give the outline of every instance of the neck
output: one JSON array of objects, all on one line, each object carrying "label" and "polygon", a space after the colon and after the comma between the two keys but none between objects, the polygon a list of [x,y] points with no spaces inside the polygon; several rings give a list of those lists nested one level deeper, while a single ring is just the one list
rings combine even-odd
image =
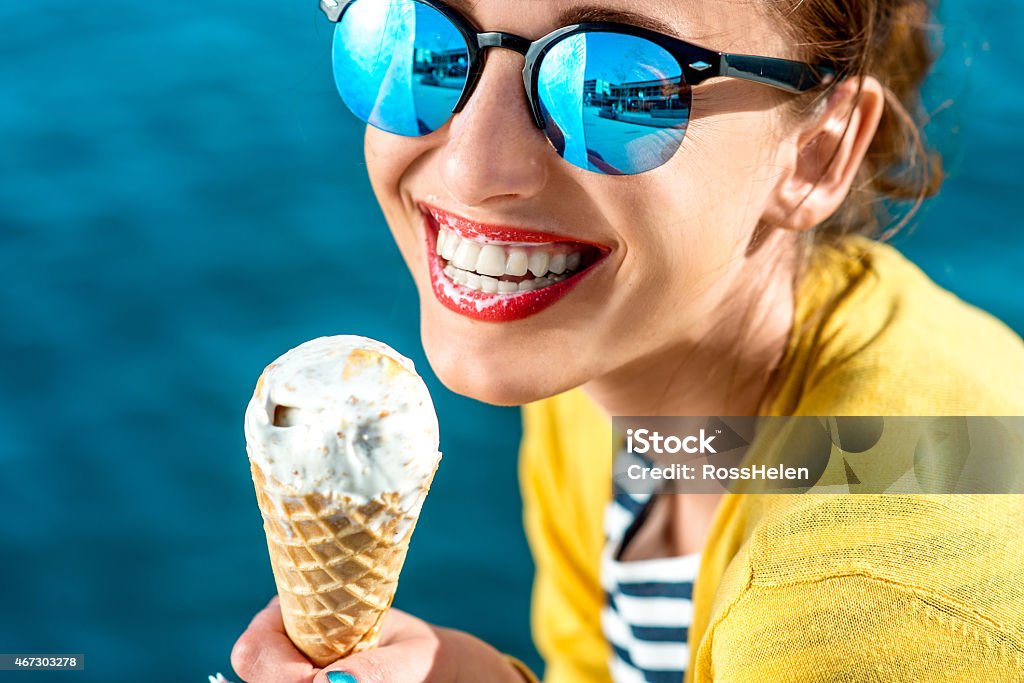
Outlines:
[{"label": "neck", "polygon": [[658,351],[638,359],[586,384],[583,389],[610,415],[697,415],[758,415],[765,400],[774,390],[779,379],[777,370],[784,355],[794,320],[794,296],[793,287],[796,265],[791,235],[776,230],[752,253],[748,253],[742,266],[744,272],[762,274],[755,278],[737,277],[733,286],[726,287],[713,308],[719,315],[710,316],[697,331],[677,340]]}]

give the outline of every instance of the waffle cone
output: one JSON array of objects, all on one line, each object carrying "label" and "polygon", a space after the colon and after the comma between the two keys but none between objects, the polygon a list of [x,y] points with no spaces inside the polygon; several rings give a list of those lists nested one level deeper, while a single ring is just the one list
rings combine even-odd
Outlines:
[{"label": "waffle cone", "polygon": [[316,666],[324,666],[350,654],[375,647],[379,638],[384,617],[392,602],[420,507],[430,484],[429,478],[416,493],[403,499],[396,493],[386,493],[360,505],[343,496],[301,495],[267,477],[257,464],[250,459],[257,498],[263,517],[270,558],[279,595],[285,629],[291,640]]}]

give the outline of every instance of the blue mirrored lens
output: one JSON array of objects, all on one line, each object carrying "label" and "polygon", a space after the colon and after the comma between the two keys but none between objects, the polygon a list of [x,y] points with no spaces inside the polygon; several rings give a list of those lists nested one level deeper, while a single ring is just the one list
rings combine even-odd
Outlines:
[{"label": "blue mirrored lens", "polygon": [[469,62],[469,54],[464,37],[448,19],[435,9],[412,0],[358,0],[347,7],[335,30],[333,46],[333,68],[337,89],[348,108],[361,120],[387,132],[407,136],[425,135],[443,126],[450,117],[466,85]]},{"label": "blue mirrored lens", "polygon": [[676,59],[661,46],[639,37],[615,33],[593,32],[573,35],[557,43],[544,58],[538,78],[539,93],[547,136],[561,156],[580,168],[612,175],[636,174],[654,169],[668,161],[677,150],[684,136],[689,118],[690,90],[683,82],[681,69]]}]

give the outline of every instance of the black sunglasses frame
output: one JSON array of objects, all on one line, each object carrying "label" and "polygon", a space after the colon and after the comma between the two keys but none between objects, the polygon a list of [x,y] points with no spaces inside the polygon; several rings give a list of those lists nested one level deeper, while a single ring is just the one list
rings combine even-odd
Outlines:
[{"label": "black sunglasses frame", "polygon": [[[535,126],[545,129],[537,79],[544,56],[562,40],[581,33],[605,32],[632,36],[647,40],[663,48],[675,58],[682,70],[682,87],[692,87],[712,78],[721,77],[735,78],[763,84],[795,94],[799,94],[830,83],[837,78],[837,70],[831,65],[816,65],[784,59],[714,51],[665,34],[633,25],[611,22],[585,22],[560,28],[535,41],[506,32],[482,32],[466,17],[437,0],[411,0],[433,9],[449,19],[464,38],[469,58],[467,80],[459,100],[453,109],[453,115],[461,111],[474,91],[484,69],[487,48],[509,49],[524,56],[523,80]],[[348,8],[359,0],[320,0],[320,8],[332,23],[340,22]]]}]

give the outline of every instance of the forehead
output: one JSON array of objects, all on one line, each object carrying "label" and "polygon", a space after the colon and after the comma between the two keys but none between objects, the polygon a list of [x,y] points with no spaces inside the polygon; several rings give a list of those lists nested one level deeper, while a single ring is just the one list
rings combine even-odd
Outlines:
[{"label": "forehead", "polygon": [[611,21],[639,26],[695,42],[717,50],[769,54],[784,56],[792,49],[775,19],[769,15],[762,0],[440,0],[472,19],[484,30],[516,33],[532,39],[538,38],[556,28],[575,23],[598,21]]}]

